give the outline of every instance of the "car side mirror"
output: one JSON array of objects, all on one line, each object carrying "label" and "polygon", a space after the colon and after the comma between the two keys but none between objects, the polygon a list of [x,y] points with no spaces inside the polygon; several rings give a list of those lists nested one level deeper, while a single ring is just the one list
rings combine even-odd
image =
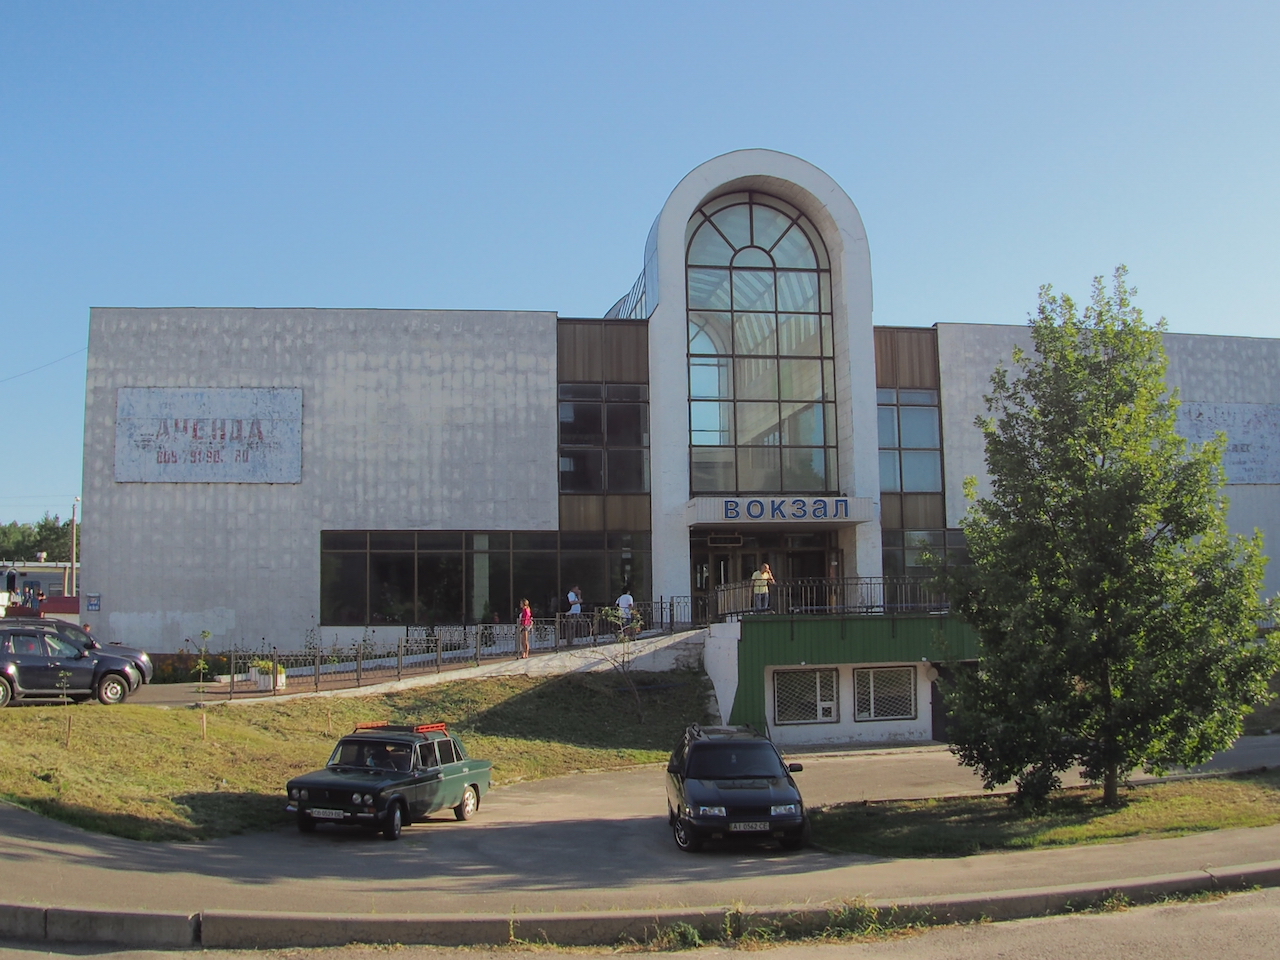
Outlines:
[{"label": "car side mirror", "polygon": [[682,771],[678,764],[672,762],[667,764],[667,772],[673,774],[678,774]]},{"label": "car side mirror", "polygon": [[789,763],[787,768],[788,772],[795,773],[802,772],[804,768],[802,763],[795,762],[797,763]]}]

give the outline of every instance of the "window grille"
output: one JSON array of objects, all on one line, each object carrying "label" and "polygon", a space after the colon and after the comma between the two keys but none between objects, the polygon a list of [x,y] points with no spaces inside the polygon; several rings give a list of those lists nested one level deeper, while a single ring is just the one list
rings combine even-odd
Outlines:
[{"label": "window grille", "polygon": [[782,671],[774,673],[775,721],[780,724],[793,723],[835,723],[839,720],[837,672],[834,668],[798,671]]},{"label": "window grille", "polygon": [[855,702],[855,721],[899,719],[912,719],[916,718],[915,681],[915,667],[903,667],[854,670]]}]

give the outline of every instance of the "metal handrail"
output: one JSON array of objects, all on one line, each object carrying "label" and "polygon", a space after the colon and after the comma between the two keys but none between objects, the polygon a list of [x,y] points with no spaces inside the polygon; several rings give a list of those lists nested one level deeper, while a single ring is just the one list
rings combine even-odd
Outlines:
[{"label": "metal handrail", "polygon": [[904,577],[855,577],[851,578],[803,578],[781,579],[765,585],[750,579],[721,585],[713,590],[711,619],[723,621],[757,613],[774,613],[790,615],[888,615],[908,613],[940,614],[950,611],[947,597],[930,588],[928,580]]}]

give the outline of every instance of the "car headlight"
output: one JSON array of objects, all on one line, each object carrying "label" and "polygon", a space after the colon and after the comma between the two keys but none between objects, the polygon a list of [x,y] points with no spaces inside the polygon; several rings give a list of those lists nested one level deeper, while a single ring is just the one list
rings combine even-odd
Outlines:
[{"label": "car headlight", "polygon": [[309,800],[309,793],[307,789],[304,788],[300,790],[300,799],[305,800]]},{"label": "car headlight", "polygon": [[698,816],[721,817],[726,816],[726,808],[723,806],[700,806],[697,808]]},{"label": "car headlight", "polygon": [[300,792],[297,787],[289,789],[289,794],[290,798],[295,800],[299,799]]},{"label": "car headlight", "polygon": [[796,815],[800,813],[800,808],[799,804],[792,803],[790,804],[771,805],[770,811],[772,816],[791,815]]},{"label": "car headlight", "polygon": [[365,794],[363,797],[363,803],[366,805],[372,805],[374,801],[373,795],[369,794]]},{"label": "car headlight", "polygon": [[361,801],[361,794],[357,793],[353,793],[351,800],[352,803],[358,805]]}]

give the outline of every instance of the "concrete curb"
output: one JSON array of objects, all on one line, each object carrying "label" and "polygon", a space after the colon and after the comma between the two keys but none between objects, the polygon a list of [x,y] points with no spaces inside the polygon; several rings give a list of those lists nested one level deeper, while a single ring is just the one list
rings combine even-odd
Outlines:
[{"label": "concrete curb", "polygon": [[[109,943],[150,948],[272,948],[344,945],[353,942],[420,944],[455,946],[502,944],[516,940],[573,945],[610,945],[626,940],[644,941],[679,924],[687,924],[707,939],[761,928],[781,932],[818,932],[832,924],[843,904],[825,906],[740,908],[736,907],[680,908],[645,911],[572,912],[537,914],[374,915],[209,911],[193,914],[99,910],[0,904],[0,939],[30,942]],[[907,921],[939,923],[1018,919],[1084,909],[1119,895],[1137,903],[1172,895],[1244,889],[1255,886],[1280,886],[1280,859],[1141,878],[952,896],[862,901],[862,905]]]}]

